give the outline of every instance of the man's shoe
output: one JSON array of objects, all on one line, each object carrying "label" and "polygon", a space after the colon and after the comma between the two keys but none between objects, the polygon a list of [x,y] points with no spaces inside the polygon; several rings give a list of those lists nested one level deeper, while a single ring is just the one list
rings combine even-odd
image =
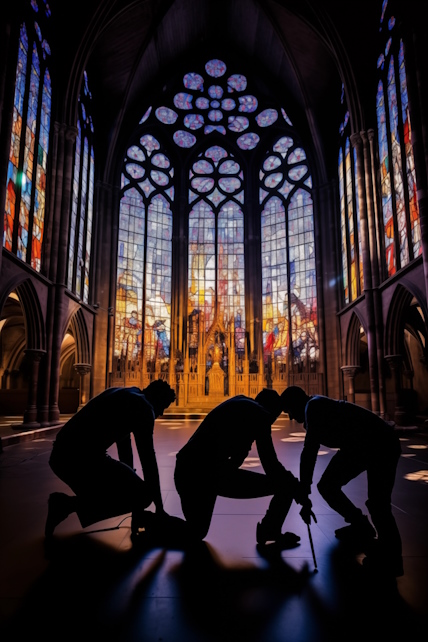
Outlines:
[{"label": "man's shoe", "polygon": [[282,548],[291,548],[298,545],[300,540],[300,536],[290,532],[281,533],[280,531],[276,531],[268,528],[262,522],[258,522],[256,529],[256,538],[258,546],[263,546],[269,543],[273,543]]},{"label": "man's shoe", "polygon": [[45,527],[45,537],[48,538],[52,537],[55,529],[64,519],[69,516],[72,511],[70,504],[71,497],[65,493],[55,492],[50,495],[48,501],[48,512]]},{"label": "man's shoe", "polygon": [[374,539],[376,536],[376,532],[366,516],[362,516],[362,518],[348,526],[336,530],[335,533],[336,538],[344,542],[362,542]]}]

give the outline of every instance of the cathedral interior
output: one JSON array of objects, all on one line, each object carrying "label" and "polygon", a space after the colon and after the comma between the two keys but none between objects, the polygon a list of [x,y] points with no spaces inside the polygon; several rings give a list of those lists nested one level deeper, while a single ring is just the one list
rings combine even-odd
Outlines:
[{"label": "cathedral interior", "polygon": [[265,386],[281,391],[289,384],[301,385],[306,391],[354,401],[399,424],[422,422],[428,414],[427,339],[428,246],[425,234],[427,183],[427,90],[424,10],[418,2],[362,2],[351,10],[332,0],[320,3],[252,0],[109,2],[88,1],[68,13],[56,1],[15,2],[5,9],[2,23],[0,199],[4,207],[0,292],[0,415],[17,416],[24,427],[51,426],[109,386],[145,385],[155,378],[164,377],[177,391],[177,408],[205,409],[234,394],[254,396]]},{"label": "cathedral interior", "polygon": [[[428,5],[418,0],[361,0],[352,4],[331,0],[152,0],[17,0],[3,4],[0,26],[0,201],[4,214],[0,268],[0,428],[7,423],[12,434],[24,436],[21,446],[5,447],[0,459],[2,527],[0,531],[0,616],[23,599],[8,640],[38,635],[51,639],[186,640],[277,641],[312,642],[352,639],[351,627],[361,640],[384,587],[360,583],[358,572],[348,567],[326,536],[336,518],[322,505],[314,504],[320,522],[313,533],[321,570],[308,592],[285,564],[267,572],[254,552],[254,522],[264,503],[246,510],[221,502],[209,541],[234,562],[222,565],[213,551],[181,572],[177,554],[152,552],[143,562],[130,554],[123,528],[115,525],[78,541],[75,522],[61,530],[65,552],[55,566],[47,566],[40,554],[46,499],[55,482],[48,469],[49,434],[93,397],[112,386],[145,386],[162,377],[177,393],[158,430],[161,480],[171,514],[180,514],[169,459],[209,409],[238,393],[254,398],[264,387],[282,392],[288,385],[362,405],[404,430],[414,428],[420,435],[402,445],[395,509],[404,535],[406,575],[398,583],[407,603],[391,601],[379,617],[378,638],[419,640],[419,634],[407,626],[416,611],[427,615],[426,429],[428,422]],[[282,460],[297,463],[303,433],[283,414],[273,435]],[[287,560],[312,560],[306,532],[305,544]],[[55,620],[40,622],[47,604],[58,609]],[[100,619],[86,628],[91,603]],[[123,632],[126,598],[131,631]],[[363,481],[354,489],[355,497],[364,498]],[[204,588],[198,597],[188,577]],[[336,614],[345,628],[335,632]],[[158,584],[153,578],[167,560]],[[27,442],[24,435],[43,435]]]}]

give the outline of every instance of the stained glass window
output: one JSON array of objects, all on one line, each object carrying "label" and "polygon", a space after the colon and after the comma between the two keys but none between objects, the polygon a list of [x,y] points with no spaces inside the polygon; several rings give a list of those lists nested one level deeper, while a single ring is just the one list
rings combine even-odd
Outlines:
[{"label": "stained glass window", "polygon": [[75,146],[74,168],[70,219],[68,259],[68,273],[67,282],[68,288],[85,302],[89,302],[90,282],[90,262],[92,239],[93,205],[94,189],[94,172],[95,162],[93,145],[94,129],[91,113],[92,96],[90,91],[87,73],[84,72],[82,88],[79,98],[79,112],[77,124],[77,134]]},{"label": "stained glass window", "polygon": [[[196,361],[199,342],[198,334],[202,329],[207,333],[215,321],[224,332],[234,335],[234,347],[238,361],[243,356],[245,345],[245,293],[244,250],[243,175],[239,164],[229,152],[218,146],[213,146],[198,156],[192,167],[190,174],[189,202],[193,205],[189,215],[188,296],[189,338],[189,343],[193,351],[192,356]],[[228,357],[224,353],[223,360]]]},{"label": "stained glass window", "polygon": [[399,34],[397,23],[388,2],[383,2],[380,28],[382,52],[378,59],[379,79],[376,101],[382,206],[384,233],[386,275],[390,276],[421,254],[421,232],[414,163],[405,61],[405,46]]},{"label": "stained glass window", "polygon": [[27,262],[37,271],[41,271],[45,212],[46,214],[46,175],[49,146],[51,104],[51,81],[47,61],[50,54],[50,48],[45,36],[49,28],[50,9],[47,4],[31,2],[28,6],[29,19],[21,25],[18,49],[10,147],[7,177],[3,243],[4,248],[14,253],[23,261]]},{"label": "stained glass window", "polygon": [[144,360],[149,370],[165,366],[169,362],[171,342],[172,232],[173,217],[171,209],[174,197],[173,168],[167,154],[163,151],[159,142],[154,136],[146,134],[129,148],[123,164],[119,225],[115,319],[115,332],[114,355],[119,368],[137,368],[141,363],[144,349]]},{"label": "stained glass window", "polygon": [[[316,372],[319,355],[312,194],[312,180],[307,156],[285,110],[254,95],[251,80],[219,59],[213,58],[179,76],[169,95],[163,94],[162,104],[146,107],[123,163],[119,233],[115,320],[114,371],[136,370],[156,372],[167,369],[171,351],[171,285],[180,283],[177,308],[186,303],[186,324],[182,325],[181,312],[174,335],[174,362],[169,361],[169,372],[184,372],[186,376],[176,379],[188,385],[189,399],[213,392],[221,396],[245,389],[250,380],[245,375],[257,376],[262,349],[270,356],[269,343],[275,336],[273,358],[282,368],[289,364],[291,372]],[[259,318],[249,329],[246,317],[254,304],[246,296],[246,283],[250,277],[245,269],[246,252],[245,235],[249,225],[259,225],[258,218],[248,214],[245,192],[247,183],[259,175],[262,247],[256,249],[263,262],[263,335]],[[183,217],[187,217],[187,298],[182,296],[182,256],[173,261],[179,275],[172,275],[172,233],[173,209],[180,217],[173,227],[179,231],[178,244],[186,231],[181,229]],[[255,171],[250,158],[244,174],[242,159],[260,148],[260,142],[273,125],[282,131]],[[187,184],[187,199],[174,202],[173,169],[169,152],[176,144],[182,161],[177,179],[181,189]],[[150,133],[157,130],[159,139]]]},{"label": "stained glass window", "polygon": [[[189,149],[195,145],[199,137],[217,133],[224,135],[234,134],[237,145],[243,150],[248,151],[254,149],[259,144],[260,136],[257,132],[273,125],[278,119],[279,111],[272,107],[259,105],[259,100],[252,93],[246,93],[249,81],[242,73],[229,73],[226,63],[218,59],[213,59],[206,62],[204,67],[184,74],[180,88],[174,94],[171,104],[158,107],[155,112],[156,118],[164,124],[173,126],[173,140],[180,148]],[[291,127],[291,122],[284,110],[281,111],[284,119]],[[149,115],[147,111],[140,123],[145,121]]]},{"label": "stained glass window", "polygon": [[260,176],[261,231],[263,340],[264,362],[271,368],[278,368],[283,371],[300,372],[316,371],[319,354],[316,283],[315,250],[312,195],[308,186],[309,173],[304,150],[297,146],[292,138],[287,136],[278,140],[264,160]]},{"label": "stained glass window", "polygon": [[346,304],[356,299],[363,290],[362,250],[361,245],[358,193],[357,186],[356,150],[351,148],[350,133],[349,112],[347,108],[343,84],[341,99],[343,119],[339,127],[339,141],[338,174],[340,218],[342,261],[343,289],[344,303]]}]

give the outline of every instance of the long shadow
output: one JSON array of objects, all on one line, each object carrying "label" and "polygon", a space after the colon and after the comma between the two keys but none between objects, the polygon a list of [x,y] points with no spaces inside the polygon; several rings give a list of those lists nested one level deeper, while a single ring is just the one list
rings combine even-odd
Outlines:
[{"label": "long shadow", "polygon": [[203,542],[185,553],[182,563],[175,568],[175,577],[179,591],[182,614],[198,639],[205,640],[239,641],[268,640],[264,635],[265,630],[290,598],[301,595],[311,575],[306,567],[299,573],[285,562],[278,551],[270,551],[268,557],[270,564],[266,569],[254,566],[227,566],[221,563],[214,549]]},{"label": "long shadow", "polygon": [[18,610],[0,629],[0,636],[5,642],[38,639],[55,642],[96,639],[121,640],[122,612],[136,582],[142,591],[151,585],[165,557],[165,551],[161,549],[154,551],[152,546],[134,548],[123,551],[94,539],[85,533],[53,540],[44,554],[49,560],[49,566],[24,598]]},{"label": "long shadow", "polygon": [[403,599],[400,595],[396,578],[390,575],[371,572],[364,568],[358,558],[358,551],[340,543],[331,549],[327,570],[322,570],[328,581],[324,583],[324,592],[317,591],[314,586],[309,587],[307,597],[313,612],[318,614],[325,621],[330,620],[335,623],[330,638],[332,642],[337,640],[360,641],[366,638],[384,640],[416,640],[426,634],[426,626]]}]

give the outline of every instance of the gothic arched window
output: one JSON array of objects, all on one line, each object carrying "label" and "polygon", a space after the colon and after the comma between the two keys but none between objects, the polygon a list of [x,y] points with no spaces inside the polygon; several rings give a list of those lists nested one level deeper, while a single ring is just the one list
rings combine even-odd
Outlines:
[{"label": "gothic arched window", "polygon": [[155,363],[167,364],[169,360],[171,335],[172,234],[172,215],[171,206],[175,195],[172,183],[173,171],[170,160],[162,150],[159,141],[147,133],[128,149],[123,165],[120,206],[116,295],[114,356],[124,364],[135,366],[140,359],[142,346],[144,346],[144,358],[148,368],[154,367]]},{"label": "gothic arched window", "polygon": [[351,150],[350,135],[349,112],[346,107],[346,100],[344,94],[344,87],[342,84],[342,91],[341,102],[344,114],[339,130],[340,137],[338,163],[339,197],[341,224],[342,269],[344,300],[346,304],[356,299],[363,291],[363,267],[360,228],[360,220],[358,206],[356,160],[356,149]]},{"label": "gothic arched window", "polygon": [[265,364],[274,365],[285,372],[306,372],[315,371],[319,356],[314,227],[313,222],[312,183],[305,151],[289,136],[284,136],[277,141],[265,157],[260,175],[260,203],[263,209],[261,214],[263,346]]},{"label": "gothic arched window", "polygon": [[192,357],[196,359],[198,341],[198,332],[202,329],[207,333],[216,320],[220,332],[232,333],[234,337],[235,352],[238,359],[243,356],[245,345],[245,308],[244,251],[243,176],[240,166],[233,156],[220,146],[212,146],[197,158],[193,164],[190,173],[189,201],[191,205],[189,217],[188,288],[188,311],[189,319],[198,316],[198,324],[189,323],[189,344],[194,350]]},{"label": "gothic arched window", "polygon": [[388,2],[383,0],[380,31],[383,39],[383,51],[378,59],[379,78],[376,100],[382,205],[386,269],[386,273],[388,277],[420,255],[422,250],[419,209],[418,204],[408,97],[405,60],[405,49],[403,41],[399,35],[396,16],[392,15]]},{"label": "gothic arched window", "polygon": [[89,295],[89,279],[92,233],[94,184],[94,160],[93,139],[94,131],[91,113],[91,95],[88,85],[88,79],[85,71],[83,89],[79,97],[79,114],[77,124],[78,133],[76,138],[70,223],[68,259],[68,288],[88,304]]},{"label": "gothic arched window", "polygon": [[23,261],[28,263],[37,271],[41,271],[41,262],[46,204],[46,174],[49,143],[51,105],[51,81],[47,61],[50,54],[50,48],[45,36],[49,26],[50,10],[46,2],[31,0],[30,18],[21,25],[17,63],[12,127],[8,167],[3,242],[4,248],[12,252]]},{"label": "gothic arched window", "polygon": [[[114,355],[118,361],[122,356],[127,364],[138,359],[144,345],[141,371],[165,366],[171,339],[171,238],[173,208],[178,247],[184,248],[174,259],[174,283],[179,290],[174,296],[178,318],[174,318],[174,362],[170,361],[170,372],[185,372],[190,395],[194,398],[209,394],[233,394],[237,390],[248,393],[249,375],[256,378],[263,345],[267,354],[268,333],[261,334],[259,319],[254,318],[261,303],[246,289],[257,287],[261,250],[263,265],[263,324],[282,334],[276,339],[274,357],[296,371],[315,371],[319,355],[312,196],[312,183],[305,152],[297,142],[297,135],[286,112],[269,98],[254,95],[250,78],[215,58],[170,81],[171,93],[165,93],[162,105],[146,105],[136,136],[137,143],[130,147],[124,163],[120,212]],[[260,179],[263,249],[251,247],[250,258],[246,255],[245,233],[259,223],[257,210],[249,213],[244,194],[256,191]],[[155,278],[150,279],[150,248],[147,218],[154,198],[162,215],[157,226],[159,242],[157,260],[162,255],[165,259]],[[261,172],[259,158],[267,135],[277,142],[267,154]],[[179,192],[174,199],[170,158],[177,157],[175,183]],[[148,311],[151,285],[158,310],[152,314]],[[151,165],[162,153],[163,162],[154,173]],[[244,272],[248,261],[254,261],[254,274]],[[159,131],[165,148],[163,153],[154,134]],[[269,290],[277,287],[273,308]],[[156,147],[156,153],[146,145],[149,139]],[[158,323],[164,332],[162,336],[155,332]],[[167,346],[159,359],[159,346]],[[287,361],[291,345],[292,362]],[[290,139],[284,132],[293,132]]]}]

